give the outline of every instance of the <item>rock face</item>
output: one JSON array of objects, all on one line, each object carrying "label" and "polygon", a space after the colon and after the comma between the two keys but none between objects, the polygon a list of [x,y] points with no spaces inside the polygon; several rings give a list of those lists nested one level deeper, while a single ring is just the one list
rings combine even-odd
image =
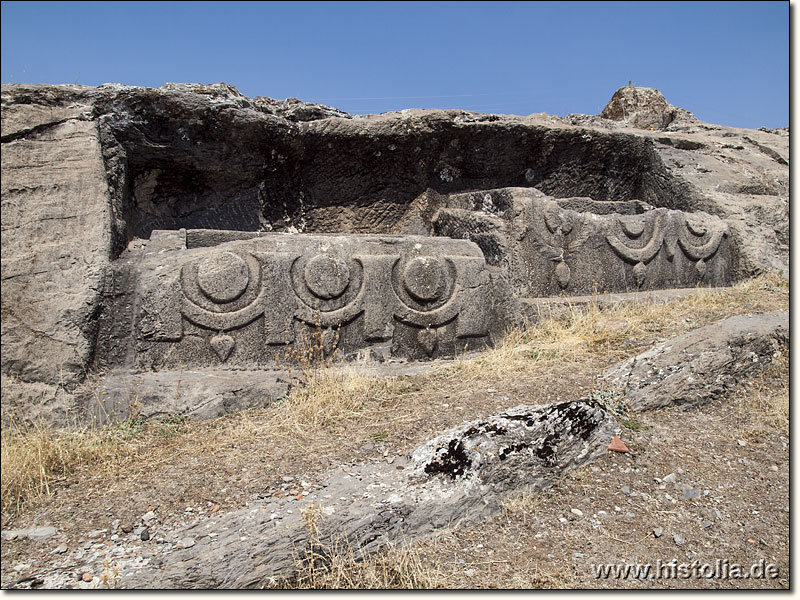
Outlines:
[{"label": "rock face", "polygon": [[298,559],[325,560],[327,552],[346,546],[359,557],[378,550],[390,543],[401,544],[424,538],[455,523],[468,524],[487,519],[501,510],[499,502],[507,491],[527,484],[535,491],[549,486],[558,475],[604,454],[617,423],[603,408],[583,400],[548,406],[520,406],[486,419],[468,422],[421,445],[409,456],[390,464],[382,463],[335,471],[318,490],[299,500],[274,498],[219,517],[210,524],[197,524],[178,535],[195,541],[191,546],[170,554],[125,584],[137,588],[259,588],[294,575]]},{"label": "rock face", "polygon": [[[294,100],[248,99],[229,85],[168,84],[157,90],[112,84],[96,87],[12,84],[2,86],[2,364],[3,410],[64,420],[81,416],[106,368],[140,377],[161,368],[264,368],[277,354],[279,332],[297,340],[318,309],[320,346],[341,348],[343,354],[424,360],[492,342],[509,323],[519,320],[529,300],[555,295],[723,285],[767,269],[788,271],[788,138],[783,130],[740,130],[704,124],[644,88],[622,88],[601,116],[499,116],[456,111],[416,111],[360,116]],[[204,389],[220,407],[231,389]]]},{"label": "rock face", "polygon": [[633,410],[644,410],[682,404],[689,405],[710,401],[735,388],[739,381],[769,364],[777,352],[788,351],[789,327],[789,311],[780,311],[772,313],[735,316],[658,344],[651,349],[609,369],[603,378],[613,387],[624,391],[626,406]]},{"label": "rock face", "polygon": [[[434,232],[438,235],[470,239],[480,246],[489,263],[506,269],[513,295],[520,298],[556,296],[562,293],[581,295],[596,292],[615,292],[730,284],[734,277],[734,261],[728,226],[720,219],[702,212],[690,213],[653,207],[641,202],[631,202],[608,214],[603,213],[604,204],[587,198],[552,199],[532,188],[506,188],[450,195],[432,218]],[[579,207],[582,211],[570,210],[571,206]]]},{"label": "rock face", "polygon": [[[46,412],[63,418],[69,406],[68,394],[85,376],[92,360],[104,273],[112,257],[109,196],[97,122],[93,120],[92,101],[82,97],[75,87],[49,88],[30,103],[23,101],[9,109],[3,93],[2,126],[2,286],[2,352],[3,398],[21,400],[24,405],[42,406]],[[31,385],[9,385],[8,376]]]},{"label": "rock face", "polygon": [[132,288],[110,305],[99,346],[106,350],[105,364],[114,367],[127,366],[135,370],[158,370],[226,364],[254,368],[272,367],[295,352],[311,362],[336,353],[353,358],[363,349],[381,358],[397,356],[415,359],[451,355],[465,348],[485,346],[491,323],[489,277],[481,249],[466,240],[413,236],[265,234],[214,230],[153,231],[148,243],[137,256],[134,268],[115,272]]},{"label": "rock face", "polygon": [[616,121],[624,121],[637,128],[644,129],[656,129],[661,130],[666,128],[675,121],[697,121],[692,113],[668,103],[662,94],[656,89],[629,85],[618,90],[600,114],[600,117]]}]

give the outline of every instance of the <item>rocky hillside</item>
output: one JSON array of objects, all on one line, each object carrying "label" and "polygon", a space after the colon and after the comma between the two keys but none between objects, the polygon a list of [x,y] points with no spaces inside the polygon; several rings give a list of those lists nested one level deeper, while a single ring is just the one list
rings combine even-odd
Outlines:
[{"label": "rocky hillside", "polygon": [[670,106],[657,90],[629,87],[620,89],[600,116],[492,115],[456,110],[416,110],[361,116],[291,99],[247,98],[229,85],[169,84],[155,89],[109,84],[97,87],[8,84],[2,86],[2,349],[3,409],[36,406],[65,418],[74,410],[74,392],[97,367],[98,339],[102,337],[104,307],[124,293],[111,265],[156,230],[217,229],[257,232],[436,234],[430,197],[508,188],[530,188],[579,211],[590,202],[596,214],[606,202],[617,212],[624,202],[709,215],[723,221],[731,237],[733,280],[770,270],[788,274],[788,130],[744,130],[703,123],[684,110]]}]

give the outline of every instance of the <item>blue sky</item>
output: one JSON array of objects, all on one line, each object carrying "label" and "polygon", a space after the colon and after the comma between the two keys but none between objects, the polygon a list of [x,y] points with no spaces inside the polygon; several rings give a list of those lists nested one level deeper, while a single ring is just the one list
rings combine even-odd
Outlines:
[{"label": "blue sky", "polygon": [[290,2],[2,2],[1,43],[2,82],[100,84],[110,82],[157,87],[166,82],[230,83],[247,96],[293,97],[328,104],[353,113],[374,113],[407,108],[453,108],[522,115],[538,112],[598,114],[616,89],[628,83],[658,88],[671,103],[688,109],[705,121],[740,127],[785,127],[789,121],[789,2],[755,2]]}]

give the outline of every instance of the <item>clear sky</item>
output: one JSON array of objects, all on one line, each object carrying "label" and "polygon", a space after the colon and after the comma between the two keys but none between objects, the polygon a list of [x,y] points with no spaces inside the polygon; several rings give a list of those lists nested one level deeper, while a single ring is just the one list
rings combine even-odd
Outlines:
[{"label": "clear sky", "polygon": [[669,102],[693,112],[704,121],[740,127],[779,127],[789,125],[789,2],[686,2],[17,2],[2,2],[2,82],[103,84],[109,82],[156,87],[166,82],[230,83],[247,96],[292,97],[331,105],[352,113],[374,113],[407,108],[453,108],[522,115],[539,112],[598,114],[616,89],[628,83],[660,89]]}]

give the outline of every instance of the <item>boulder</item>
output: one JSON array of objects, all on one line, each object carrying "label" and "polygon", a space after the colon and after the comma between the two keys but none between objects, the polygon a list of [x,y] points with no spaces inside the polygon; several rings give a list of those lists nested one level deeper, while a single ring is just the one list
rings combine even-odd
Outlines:
[{"label": "boulder", "polygon": [[695,330],[658,344],[649,350],[609,368],[602,377],[609,386],[623,393],[626,407],[635,411],[647,410],[675,405],[689,406],[711,401],[734,389],[740,381],[767,366],[778,353],[788,351],[789,327],[789,314],[787,310],[749,315],[738,315]]},{"label": "boulder", "polygon": [[692,113],[668,103],[663,95],[656,89],[630,85],[618,89],[599,116],[603,118],[618,121],[624,121],[637,128],[644,129],[665,129],[675,120],[697,121]]}]

